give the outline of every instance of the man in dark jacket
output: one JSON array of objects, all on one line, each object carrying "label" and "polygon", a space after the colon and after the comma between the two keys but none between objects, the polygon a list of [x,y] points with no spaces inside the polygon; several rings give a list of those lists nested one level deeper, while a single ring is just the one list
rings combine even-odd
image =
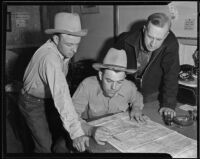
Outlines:
[{"label": "man in dark jacket", "polygon": [[148,17],[147,23],[141,28],[137,30],[130,32],[122,33],[118,38],[114,47],[118,49],[123,49],[127,52],[128,66],[131,68],[138,70],[132,79],[139,82],[138,86],[144,96],[144,100],[148,100],[148,96],[160,96],[161,107],[159,111],[160,114],[169,115],[172,117],[176,115],[175,109],[176,105],[176,99],[178,88],[178,76],[180,64],[179,63],[179,47],[178,42],[175,36],[171,30],[170,31],[171,23],[170,18],[163,13],[154,13]]}]

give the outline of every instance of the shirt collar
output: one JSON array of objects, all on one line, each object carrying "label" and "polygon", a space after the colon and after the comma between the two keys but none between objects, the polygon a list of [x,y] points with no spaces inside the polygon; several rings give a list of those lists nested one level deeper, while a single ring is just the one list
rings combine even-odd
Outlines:
[{"label": "shirt collar", "polygon": [[149,51],[144,49],[143,39],[141,35],[141,37],[139,41],[139,47],[140,49],[139,50],[143,52],[148,54],[149,53],[151,52]]}]

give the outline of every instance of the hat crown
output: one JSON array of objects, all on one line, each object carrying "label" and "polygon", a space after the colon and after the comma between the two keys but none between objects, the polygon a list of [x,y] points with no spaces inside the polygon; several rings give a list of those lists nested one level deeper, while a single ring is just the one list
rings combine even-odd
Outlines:
[{"label": "hat crown", "polygon": [[54,22],[54,28],[60,30],[64,30],[72,32],[76,32],[81,31],[81,24],[79,15],[76,13],[72,13],[60,12],[62,13],[58,13],[55,15]]},{"label": "hat crown", "polygon": [[127,65],[127,59],[126,52],[123,50],[118,50],[114,48],[110,48],[103,61],[103,64],[110,65],[118,66],[121,67],[125,67],[126,69]]},{"label": "hat crown", "polygon": [[50,34],[60,33],[63,34],[68,34],[74,36],[86,36],[88,31],[87,29],[81,29],[81,23],[80,19],[79,14],[75,13],[59,12],[61,13],[57,13],[54,18],[54,28],[52,29],[47,29],[46,28],[45,33]]},{"label": "hat crown", "polygon": [[101,69],[108,69],[117,71],[121,71],[132,74],[133,73],[134,73],[138,70],[134,69],[127,69],[127,55],[124,49],[119,50],[114,48],[110,48],[105,57],[104,58],[103,63],[94,63],[93,66],[94,69],[99,71]]}]

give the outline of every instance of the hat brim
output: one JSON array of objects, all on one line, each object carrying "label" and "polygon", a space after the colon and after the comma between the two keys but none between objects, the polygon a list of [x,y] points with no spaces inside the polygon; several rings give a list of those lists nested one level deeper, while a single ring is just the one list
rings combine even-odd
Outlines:
[{"label": "hat brim", "polygon": [[92,65],[95,70],[99,71],[101,69],[108,69],[117,71],[121,71],[125,72],[129,74],[132,74],[136,72],[138,70],[134,69],[129,69],[122,67],[114,65],[108,65],[99,63],[95,63]]},{"label": "hat brim", "polygon": [[54,29],[46,29],[45,32],[47,34],[52,34],[59,33],[71,35],[76,36],[86,36],[88,32],[88,30],[86,29],[80,30],[82,31],[75,32],[71,32],[66,30]]}]

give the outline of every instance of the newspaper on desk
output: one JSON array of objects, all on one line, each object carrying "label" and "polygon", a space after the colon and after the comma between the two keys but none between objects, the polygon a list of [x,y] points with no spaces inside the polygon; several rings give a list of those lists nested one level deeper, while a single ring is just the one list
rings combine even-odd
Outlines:
[{"label": "newspaper on desk", "polygon": [[112,134],[114,134],[114,137],[107,141],[121,152],[126,153],[169,153],[172,157],[185,158],[197,158],[197,141],[187,137],[160,124],[153,121],[149,119],[146,124],[139,124],[135,121],[129,120],[128,113],[121,113],[111,116],[107,117],[94,121],[90,122],[91,125],[100,126],[104,126],[111,130]]}]

